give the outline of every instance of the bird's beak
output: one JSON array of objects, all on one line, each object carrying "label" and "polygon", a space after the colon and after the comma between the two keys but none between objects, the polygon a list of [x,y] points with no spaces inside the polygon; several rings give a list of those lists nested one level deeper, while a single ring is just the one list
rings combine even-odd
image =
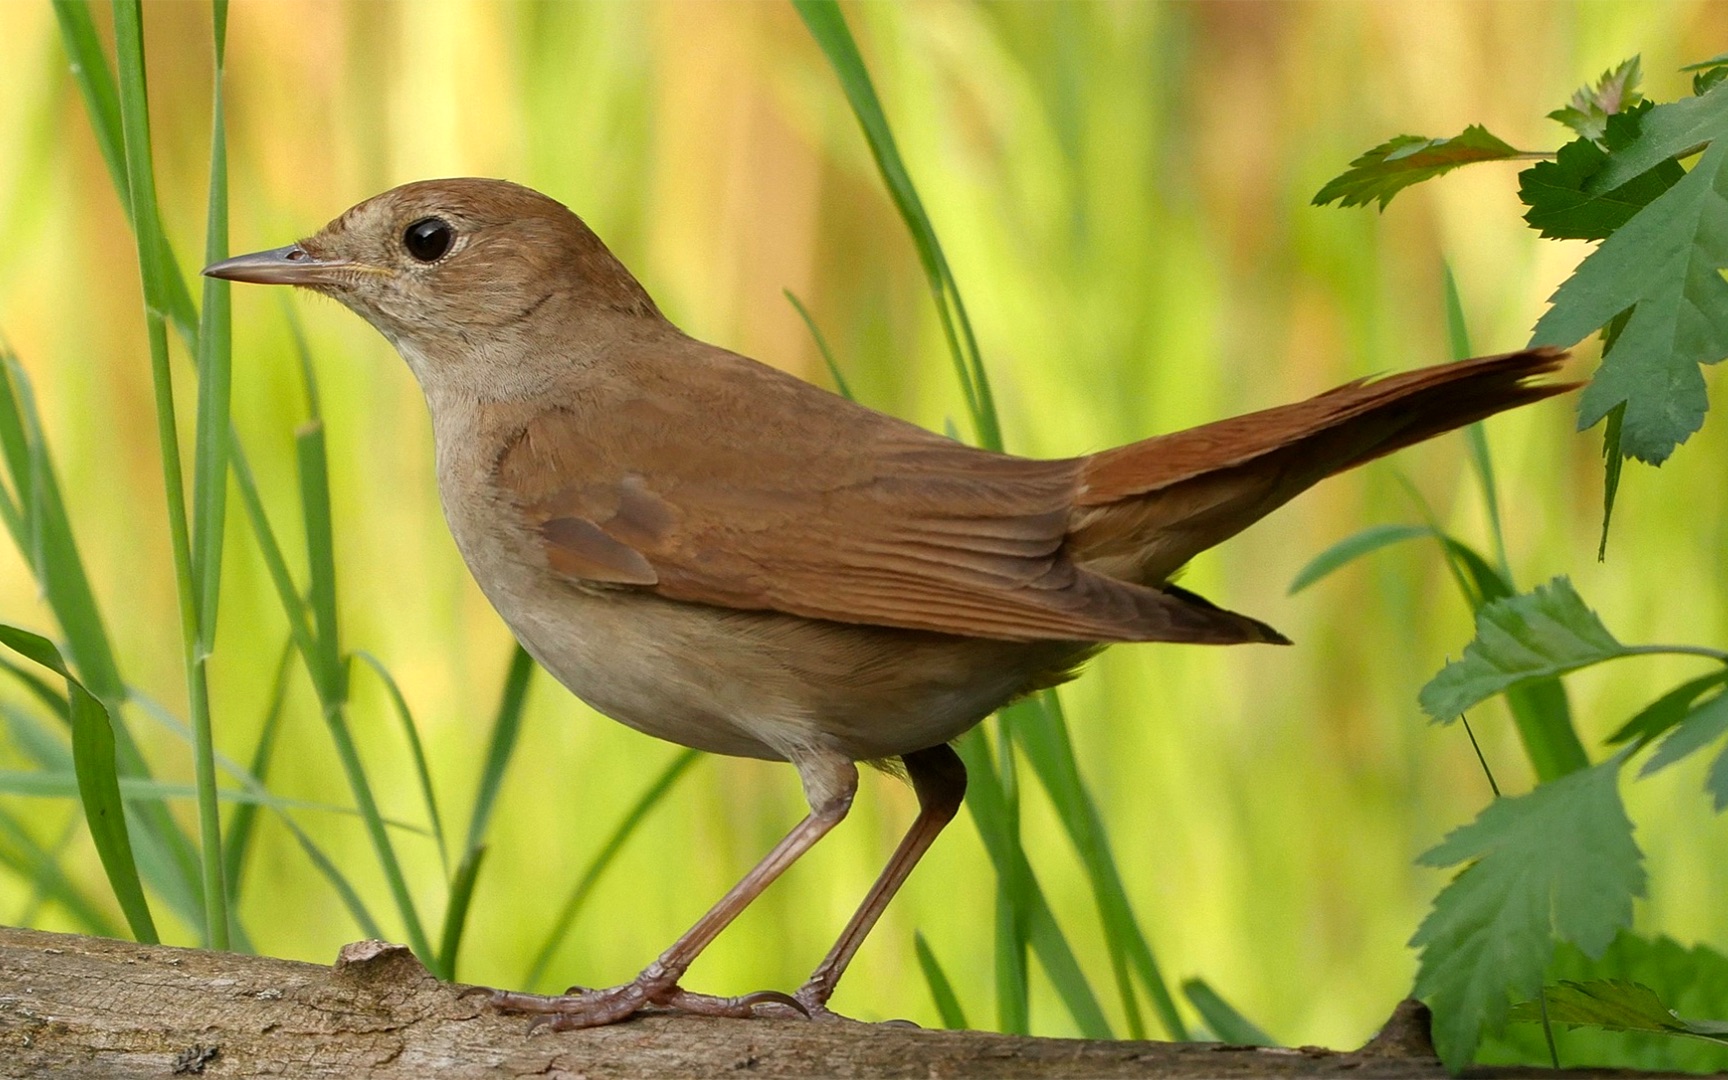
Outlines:
[{"label": "bird's beak", "polygon": [[339,284],[344,280],[343,272],[353,270],[356,265],[346,260],[320,260],[299,245],[294,245],[238,256],[206,266],[201,272],[206,276],[250,283],[311,286]]}]

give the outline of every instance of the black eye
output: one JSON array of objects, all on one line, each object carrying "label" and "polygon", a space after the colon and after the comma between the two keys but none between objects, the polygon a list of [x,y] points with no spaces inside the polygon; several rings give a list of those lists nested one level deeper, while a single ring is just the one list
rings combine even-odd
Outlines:
[{"label": "black eye", "polygon": [[422,262],[431,263],[443,256],[450,248],[456,235],[452,226],[441,218],[431,217],[419,220],[407,227],[403,236],[403,243],[410,255]]}]

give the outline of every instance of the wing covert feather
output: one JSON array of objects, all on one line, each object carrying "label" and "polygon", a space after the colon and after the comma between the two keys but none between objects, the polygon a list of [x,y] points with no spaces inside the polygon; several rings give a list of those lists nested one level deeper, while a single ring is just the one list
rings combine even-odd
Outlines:
[{"label": "wing covert feather", "polygon": [[775,373],[775,377],[723,402],[704,402],[686,386],[677,394],[656,394],[635,380],[625,400],[545,411],[527,420],[502,447],[494,475],[539,534],[551,569],[573,579],[644,588],[671,599],[832,620],[1009,639],[1244,641],[1282,639],[1256,621],[1087,571],[1070,560],[1065,545],[1080,460],[1037,461],[975,450]]}]

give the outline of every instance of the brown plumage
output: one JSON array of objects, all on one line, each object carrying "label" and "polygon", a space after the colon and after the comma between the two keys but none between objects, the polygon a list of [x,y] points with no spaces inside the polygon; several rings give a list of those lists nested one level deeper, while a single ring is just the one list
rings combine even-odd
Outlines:
[{"label": "brown plumage", "polygon": [[[966,447],[680,333],[578,217],[545,196],[505,182],[467,179],[411,183],[358,205],[301,244],[219,263],[205,272],[238,280],[305,285],[341,300],[388,336],[419,379],[432,415],[445,516],[477,582],[527,649],[560,681],[599,710],[647,733],[715,752],[789,760],[799,769],[812,814],[638,979],[619,987],[553,998],[500,994],[501,1007],[548,1014],[565,1028],[615,1021],[650,1003],[735,1016],[773,1005],[822,1016],[836,980],[898,886],[961,802],[965,774],[948,743],[1012,697],[1065,679],[1108,642],[1283,642],[1275,630],[1167,584],[1175,569],[1329,475],[1480,418],[1571,389],[1528,380],[1557,369],[1565,354],[1545,349],[1477,359],[1345,386],[1308,400],[1081,457],[1041,462]],[[683,992],[676,980],[700,951],[766,885],[846,814],[856,785],[855,761],[899,757],[919,796],[920,816],[831,952],[799,992],[720,1000]]]}]

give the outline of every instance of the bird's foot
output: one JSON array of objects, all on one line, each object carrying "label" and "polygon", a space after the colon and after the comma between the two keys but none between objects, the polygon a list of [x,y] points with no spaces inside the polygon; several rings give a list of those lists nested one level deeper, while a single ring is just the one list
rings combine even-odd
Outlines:
[{"label": "bird's foot", "polygon": [[494,992],[491,1003],[498,1011],[533,1014],[533,1026],[562,1031],[610,1025],[649,1009],[664,1009],[700,1015],[745,1018],[757,1016],[759,1007],[769,1014],[811,1017],[809,1011],[797,998],[777,991],[761,991],[732,998],[688,992],[671,980],[639,977],[629,983],[600,991],[573,986],[562,995],[539,995],[506,991]]},{"label": "bird's foot", "polygon": [[904,1019],[893,1019],[876,1022],[860,1021],[831,1010],[827,1004],[832,991],[831,987],[821,985],[813,981],[805,984],[793,996],[804,1015],[812,1021],[833,1022],[871,1026],[875,1025],[918,1029],[920,1025]]}]

